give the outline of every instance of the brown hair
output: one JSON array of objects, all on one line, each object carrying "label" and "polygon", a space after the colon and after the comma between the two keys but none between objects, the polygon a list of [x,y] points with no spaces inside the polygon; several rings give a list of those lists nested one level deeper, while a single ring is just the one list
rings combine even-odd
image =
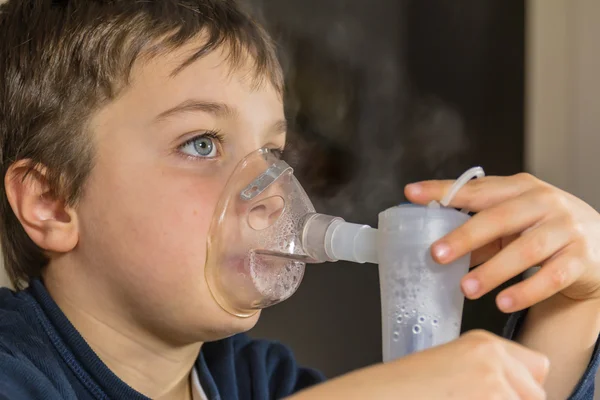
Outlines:
[{"label": "brown hair", "polygon": [[[86,127],[90,115],[100,107],[113,99],[126,87],[133,64],[144,57],[153,57],[175,49],[202,35],[206,37],[202,46],[179,69],[183,68],[221,45],[227,45],[231,68],[237,68],[251,55],[257,84],[265,78],[281,92],[282,88],[281,72],[271,40],[261,27],[239,8],[232,0],[10,0],[0,7],[0,168],[3,178],[14,161],[27,160],[32,168],[38,165],[46,168],[49,187],[69,205],[74,206],[80,196],[85,181],[93,166],[94,151]],[[48,262],[47,256],[28,236],[13,212],[7,199],[5,187],[2,183],[0,197],[0,236],[5,268],[14,286],[21,289],[31,278],[37,277]]]}]

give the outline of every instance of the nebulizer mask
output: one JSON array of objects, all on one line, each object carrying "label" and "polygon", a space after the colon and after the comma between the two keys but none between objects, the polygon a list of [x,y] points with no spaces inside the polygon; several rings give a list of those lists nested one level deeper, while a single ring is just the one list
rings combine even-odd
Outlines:
[{"label": "nebulizer mask", "polygon": [[248,155],[237,165],[226,185],[214,215],[209,234],[206,270],[206,275],[210,290],[218,304],[229,313],[242,317],[253,315],[258,310],[283,301],[295,292],[302,279],[306,262],[312,261],[304,249],[301,239],[302,220],[316,211],[302,187],[293,174],[292,168],[268,149],[262,148]]},{"label": "nebulizer mask", "polygon": [[205,271],[208,284],[214,299],[226,312],[241,317],[248,317],[260,310],[289,298],[298,288],[303,277],[306,264],[342,260],[354,262],[379,264],[381,295],[384,362],[455,339],[459,334],[464,298],[460,290],[460,279],[468,270],[470,254],[450,265],[441,266],[431,259],[430,248],[433,243],[468,220],[468,212],[447,207],[455,193],[471,178],[484,176],[483,170],[477,166],[461,176],[440,203],[434,202],[426,206],[407,204],[388,209],[379,214],[379,230],[366,225],[349,223],[338,217],[316,213],[310,200],[293,173],[293,169],[270,150],[262,148],[246,156],[233,171],[218,203],[210,228]]}]

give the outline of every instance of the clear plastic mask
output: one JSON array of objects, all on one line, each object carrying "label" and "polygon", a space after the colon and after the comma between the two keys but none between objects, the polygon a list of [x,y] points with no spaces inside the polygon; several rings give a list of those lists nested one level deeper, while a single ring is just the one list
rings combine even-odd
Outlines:
[{"label": "clear plastic mask", "polygon": [[216,209],[209,233],[207,259],[205,270],[208,284],[214,298],[223,309],[234,315],[245,317],[255,314],[258,310],[280,302],[290,297],[297,289],[304,275],[305,263],[312,261],[301,245],[303,220],[316,211],[302,187],[293,174],[293,169],[267,149],[263,148],[248,155],[238,164],[228,181]]}]

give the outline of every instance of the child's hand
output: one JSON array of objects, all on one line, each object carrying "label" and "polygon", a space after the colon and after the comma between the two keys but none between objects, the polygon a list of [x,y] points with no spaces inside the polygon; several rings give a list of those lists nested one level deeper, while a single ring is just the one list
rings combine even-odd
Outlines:
[{"label": "child's hand", "polygon": [[[583,201],[528,174],[520,174],[510,177],[486,177],[471,181],[460,190],[449,206],[459,208],[464,208],[477,213],[465,224],[431,246],[434,260],[446,264],[472,251],[472,265],[483,264],[463,277],[462,288],[467,298],[476,299],[532,266],[542,266],[541,270],[532,277],[502,291],[497,298],[497,305],[503,312],[512,312],[527,308],[558,293],[570,299],[577,300],[600,298],[600,214]],[[408,199],[414,203],[425,204],[433,200],[440,200],[454,181],[427,181],[407,186],[405,192]]]},{"label": "child's hand", "polygon": [[357,399],[432,399],[449,400],[453,399],[468,400],[494,399],[531,400],[547,399],[542,387],[547,375],[549,366],[547,358],[535,351],[485,332],[471,331],[453,342],[402,358],[386,364],[381,364],[356,371],[299,393],[289,400],[336,399],[352,400]]}]

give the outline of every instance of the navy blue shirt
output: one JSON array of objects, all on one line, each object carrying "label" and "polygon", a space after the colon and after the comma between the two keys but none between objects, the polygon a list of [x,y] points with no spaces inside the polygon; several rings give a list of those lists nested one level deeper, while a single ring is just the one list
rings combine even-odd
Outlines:
[{"label": "navy blue shirt", "polygon": [[[89,346],[52,299],[42,283],[36,280],[32,282],[27,290],[15,293],[6,288],[0,289],[0,400],[40,399],[49,400],[100,399],[139,400],[148,398],[130,387],[109,370]],[[324,376],[314,370],[298,367],[289,348],[275,342],[252,340],[245,335],[237,335],[227,339],[204,344],[196,364],[201,385],[209,400],[278,399],[325,380]]]},{"label": "navy blue shirt", "polygon": [[[94,399],[148,399],[127,385],[109,370],[92,350],[51,298],[42,283],[36,279],[27,290],[15,293],[7,289],[0,289],[0,400],[39,399],[49,400]],[[314,370],[298,367],[289,348],[275,342],[252,340],[244,335],[237,335],[227,339],[204,344],[196,364],[201,384],[208,398],[212,400],[263,399],[278,399],[325,380],[323,376]],[[571,397],[574,400],[593,400],[594,376],[600,360],[597,347],[589,366]],[[519,315],[511,319],[507,332],[509,336],[518,328]]]}]

